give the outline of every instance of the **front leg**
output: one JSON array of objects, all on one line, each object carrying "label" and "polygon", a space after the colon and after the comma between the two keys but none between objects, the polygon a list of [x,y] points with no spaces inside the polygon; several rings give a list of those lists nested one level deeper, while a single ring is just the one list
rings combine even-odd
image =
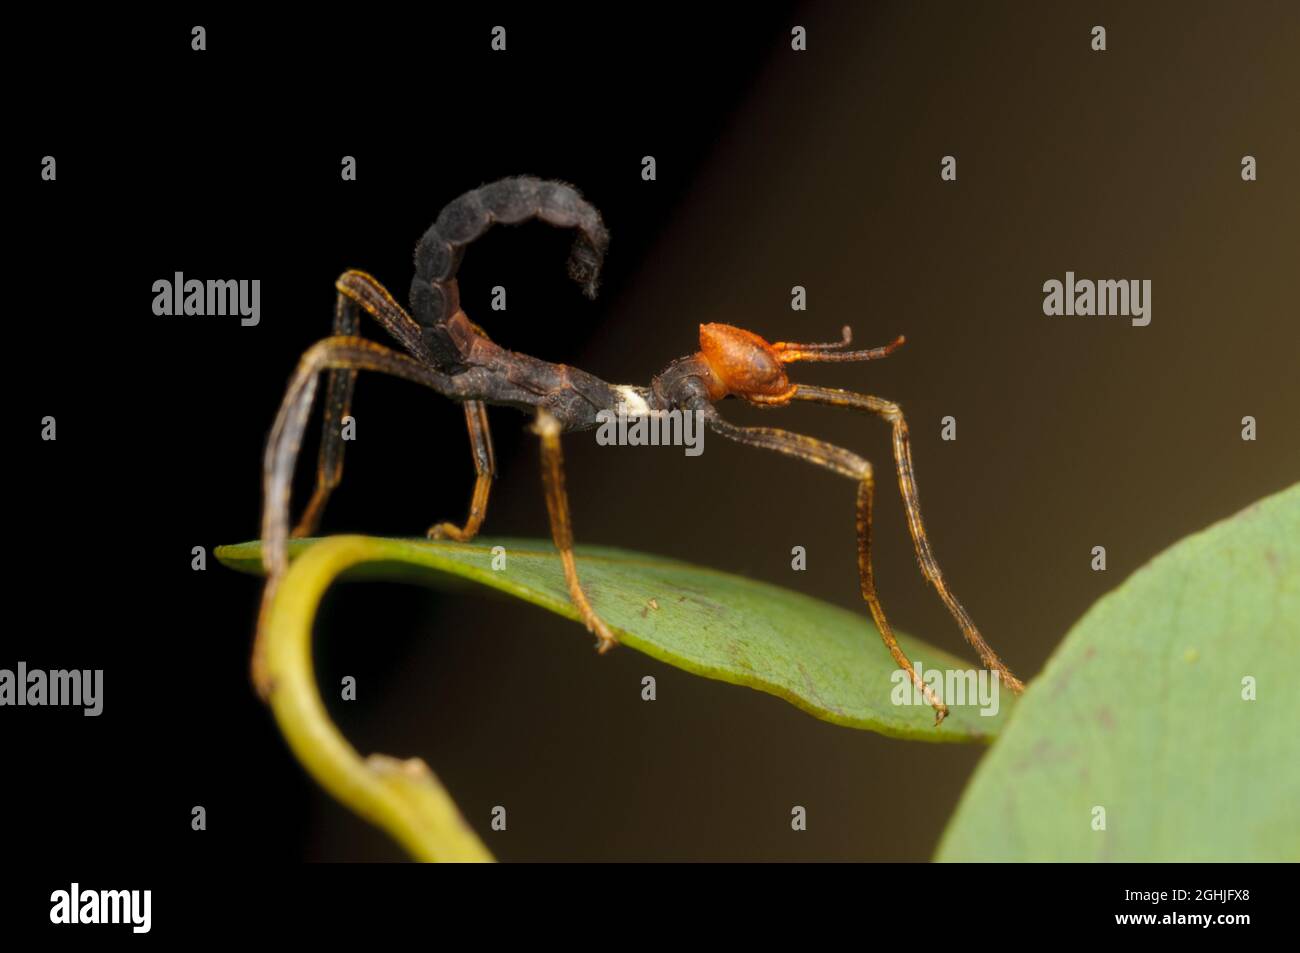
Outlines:
[{"label": "front leg", "polygon": [[737,426],[722,419],[713,408],[702,409],[706,421],[712,430],[727,438],[746,445],[774,450],[819,466],[857,482],[856,523],[860,590],[885,646],[898,666],[906,672],[917,689],[936,712],[935,725],[940,724],[949,713],[948,708],[921,678],[895,637],[876,589],[871,551],[874,486],[873,471],[870,462],[851,451],[817,439],[778,428]]},{"label": "front leg", "polygon": [[874,396],[837,389],[798,385],[794,399],[863,410],[882,418],[891,424],[894,454],[899,485],[915,550],[923,575],[935,588],[968,642],[975,650],[985,666],[999,675],[1006,686],[1016,694],[1023,693],[1024,685],[1008,668],[980,634],[969,614],[948,585],[934,555],[922,518],[910,447],[909,432],[901,410],[895,403]]}]

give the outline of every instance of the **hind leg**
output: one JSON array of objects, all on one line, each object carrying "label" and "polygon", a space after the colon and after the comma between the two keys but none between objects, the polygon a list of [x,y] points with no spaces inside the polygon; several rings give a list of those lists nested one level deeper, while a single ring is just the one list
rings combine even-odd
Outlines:
[{"label": "hind leg", "polygon": [[565,484],[560,439],[561,427],[556,418],[543,409],[539,409],[534,431],[541,438],[543,479],[547,506],[554,542],[561,556],[565,579],[571,600],[578,610],[587,629],[597,636],[596,649],[602,654],[617,644],[617,639],[604,621],[595,613],[579,581],[573,549],[573,538]]},{"label": "hind leg", "polygon": [[491,484],[496,472],[494,453],[485,405],[482,401],[472,400],[464,402],[464,407],[476,474],[476,479],[467,519],[463,527],[445,521],[436,524],[427,531],[428,537],[434,539],[449,539],[460,542],[469,542],[477,535],[486,513]]},{"label": "hind leg", "polygon": [[[292,537],[306,537],[316,533],[326,503],[342,477],[344,446],[342,435],[342,420],[349,413],[357,372],[346,367],[328,371],[326,394],[315,490],[302,516],[292,532]],[[336,282],[337,293],[333,337],[355,337],[359,334],[360,315],[363,311],[371,316],[416,357],[422,356],[421,329],[380,283],[364,272],[349,269]]]}]

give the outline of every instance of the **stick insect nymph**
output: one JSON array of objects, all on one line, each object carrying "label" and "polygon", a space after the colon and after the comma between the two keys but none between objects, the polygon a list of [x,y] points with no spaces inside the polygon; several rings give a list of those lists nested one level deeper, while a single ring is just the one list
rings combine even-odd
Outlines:
[{"label": "stick insect nymph", "polygon": [[[430,537],[466,541],[475,538],[485,517],[495,463],[485,406],[509,406],[535,414],[533,430],[540,439],[546,506],[570,596],[602,653],[618,642],[590,604],[581,585],[575,558],[559,436],[596,427],[600,411],[617,412],[620,404],[656,411],[698,412],[709,429],[730,440],[787,454],[852,479],[857,485],[856,519],[860,589],[887,648],[932,706],[939,724],[949,711],[920,678],[896,640],[876,592],[871,559],[873,468],[867,460],[844,448],[780,428],[733,425],[722,418],[715,405],[730,396],[773,408],[799,400],[862,411],[890,424],[897,476],[919,565],[983,663],[1017,694],[1023,687],[986,642],[946,582],[935,559],[922,520],[905,418],[896,403],[871,395],[790,382],[784,366],[798,362],[851,362],[883,359],[904,343],[902,336],[881,347],[850,351],[851,329],[844,327],[841,341],[813,344],[771,343],[746,330],[714,322],[700,325],[700,351],[672,362],[648,387],[609,384],[585,371],[502,349],[460,309],[456,273],[465,248],[494,224],[512,224],[534,219],[578,231],[568,270],[593,298],[609,237],[598,211],[565,183],[522,177],[499,180],[461,195],[445,208],[417,245],[409,314],[371,275],[350,269],[338,278],[333,334],[305,352],[284,396],[267,445],[264,469],[263,560],[267,573],[264,608],[286,568],[292,475],[321,372],[327,372],[324,420],[315,491],[292,536],[312,535],[343,470],[342,419],[348,412],[358,370],[385,373],[425,385],[464,406],[476,478],[465,524],[438,522],[427,531]],[[401,352],[359,337],[362,312],[377,321],[402,347]],[[268,693],[260,627],[253,657],[253,679],[263,697]]]}]

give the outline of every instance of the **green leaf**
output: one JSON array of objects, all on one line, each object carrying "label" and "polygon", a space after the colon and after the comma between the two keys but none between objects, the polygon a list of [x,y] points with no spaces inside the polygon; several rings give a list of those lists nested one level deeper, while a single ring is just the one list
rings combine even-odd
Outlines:
[{"label": "green leaf", "polygon": [[[998,714],[984,716],[977,705],[950,705],[950,715],[938,728],[927,704],[893,704],[895,665],[867,614],[846,611],[790,590],[690,564],[605,547],[583,546],[577,548],[578,571],[593,607],[618,634],[624,645],[689,672],[771,693],[826,721],[898,737],[937,742],[988,741],[997,733],[1011,705],[1011,693],[998,691]],[[349,571],[344,578],[397,578],[441,586],[460,578],[496,588],[568,618],[579,618],[569,600],[558,555],[549,541],[502,538],[477,540],[472,544],[424,540],[348,537],[366,548],[366,564]],[[979,666],[901,634],[899,641],[914,663],[919,660],[925,669],[974,670]],[[261,572],[258,542],[219,547],[215,555],[228,566],[250,572]],[[491,569],[493,546],[506,547],[506,571]],[[291,556],[314,541],[293,541]],[[951,638],[961,640],[955,626]]]},{"label": "green leaf", "polygon": [[[1092,607],[1073,629],[1025,695],[1002,736],[980,764],[939,847],[938,859],[949,861],[1294,861],[1300,859],[1300,748],[1295,697],[1300,681],[1300,487],[1299,483],[1171,547]],[[1093,829],[1094,808],[1105,810],[1105,831]],[[1245,679],[1254,679],[1257,699],[1245,700]]]}]

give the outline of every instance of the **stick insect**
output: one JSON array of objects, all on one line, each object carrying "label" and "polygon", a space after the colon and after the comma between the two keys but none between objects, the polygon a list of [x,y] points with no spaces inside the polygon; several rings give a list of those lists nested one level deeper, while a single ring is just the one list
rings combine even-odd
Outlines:
[{"label": "stick insect", "polygon": [[[861,593],[889,652],[936,712],[936,726],[949,713],[945,705],[919,677],[895,637],[875,588],[871,552],[874,479],[871,463],[847,449],[784,429],[735,425],[722,418],[716,404],[730,396],[769,408],[805,401],[858,411],[880,418],[891,427],[897,477],[919,566],[982,661],[1017,694],[1024,688],[987,643],[944,579],[923,525],[906,421],[896,403],[867,394],[790,382],[784,366],[799,362],[858,362],[885,358],[905,342],[901,335],[887,345],[851,351],[852,333],[846,326],[839,341],[807,344],[768,341],[749,331],[717,322],[700,325],[700,351],[673,361],[646,387],[610,384],[582,370],[506,350],[495,343],[460,307],[456,276],[465,248],[494,224],[515,224],[534,219],[577,231],[568,266],[571,275],[593,299],[609,237],[598,211],[568,184],[525,177],[503,179],[465,193],[445,207],[417,244],[409,312],[371,275],[352,269],[338,277],[333,334],[307,349],[291,379],[269,437],[264,464],[263,564],[268,574],[262,614],[287,566],[291,479],[321,372],[328,374],[315,492],[291,535],[298,537],[314,534],[329,496],[341,479],[344,447],[340,431],[359,371],[385,373],[423,385],[463,405],[476,477],[465,523],[439,522],[428,529],[428,537],[464,541],[475,538],[485,517],[495,466],[486,406],[509,406],[535,415],[532,430],[540,439],[544,492],[554,543],[559,553],[569,596],[602,654],[618,641],[584,594],[575,560],[560,435],[597,427],[597,413],[625,406],[631,415],[673,410],[698,413],[707,427],[728,440],[789,455],[856,481],[857,554]],[[362,312],[377,321],[402,347],[397,351],[359,336]],[[268,691],[260,627],[253,658],[253,680],[264,697]]]}]

